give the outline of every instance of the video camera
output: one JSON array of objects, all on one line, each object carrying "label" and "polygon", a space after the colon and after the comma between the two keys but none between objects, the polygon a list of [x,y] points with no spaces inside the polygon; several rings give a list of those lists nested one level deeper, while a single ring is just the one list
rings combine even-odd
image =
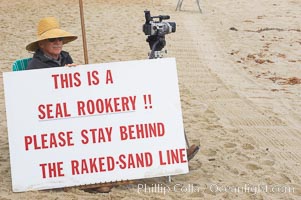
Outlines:
[{"label": "video camera", "polygon": [[[144,25],[143,26],[143,31],[145,35],[148,35],[148,38],[146,40],[149,44],[151,51],[150,55],[149,53],[149,58],[151,59],[155,58],[162,57],[160,54],[162,49],[163,49],[166,44],[165,37],[165,35],[176,31],[176,23],[174,22],[162,22],[163,20],[170,19],[170,16],[166,15],[162,15],[156,16],[151,17],[150,11],[145,10],[147,11],[144,11],[145,15],[145,19],[146,21]],[[159,21],[154,21],[155,17],[159,19]]]},{"label": "video camera", "polygon": [[[162,22],[162,20],[165,20],[170,19],[170,16],[166,15],[162,15],[156,16],[151,17],[150,13],[151,12],[146,10],[145,12],[144,10],[146,23],[143,25],[143,31],[145,34],[146,35],[163,35],[171,33],[176,31],[176,23],[174,22]],[[152,20],[156,18],[160,19],[158,20],[160,21],[154,21]]]}]

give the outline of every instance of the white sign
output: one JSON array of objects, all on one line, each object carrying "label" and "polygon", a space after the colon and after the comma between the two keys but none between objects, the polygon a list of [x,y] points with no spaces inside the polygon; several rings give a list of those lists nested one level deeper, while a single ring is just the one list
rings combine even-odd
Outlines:
[{"label": "white sign", "polygon": [[13,192],[64,187],[115,181],[139,179],[188,173],[188,164],[185,145],[185,141],[177,74],[176,63],[174,58],[96,64],[74,67],[65,67],[14,72],[7,72],[3,74],[9,141],[12,180]]}]

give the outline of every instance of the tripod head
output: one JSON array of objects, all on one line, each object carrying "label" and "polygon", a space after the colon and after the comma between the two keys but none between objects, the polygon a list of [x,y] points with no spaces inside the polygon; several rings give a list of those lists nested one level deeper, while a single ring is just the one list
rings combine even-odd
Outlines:
[{"label": "tripod head", "polygon": [[155,35],[151,36],[147,36],[149,37],[145,40],[149,43],[149,46],[151,50],[151,52],[149,56],[150,59],[161,57],[162,57],[162,53],[163,53],[162,49],[164,48],[166,44],[165,35],[162,36],[158,35]]}]

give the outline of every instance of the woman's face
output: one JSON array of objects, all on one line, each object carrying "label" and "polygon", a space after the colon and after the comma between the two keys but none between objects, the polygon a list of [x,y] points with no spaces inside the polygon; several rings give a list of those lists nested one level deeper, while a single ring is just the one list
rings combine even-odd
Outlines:
[{"label": "woman's face", "polygon": [[51,39],[47,39],[39,42],[39,46],[45,54],[55,59],[58,59],[63,47],[63,38],[53,38]]}]

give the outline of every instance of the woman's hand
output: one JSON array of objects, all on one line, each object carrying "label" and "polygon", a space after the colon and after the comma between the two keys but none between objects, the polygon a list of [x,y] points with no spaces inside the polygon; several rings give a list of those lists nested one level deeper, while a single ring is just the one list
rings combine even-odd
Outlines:
[{"label": "woman's hand", "polygon": [[70,64],[67,64],[64,66],[69,67],[74,67],[78,65],[74,63]]}]

